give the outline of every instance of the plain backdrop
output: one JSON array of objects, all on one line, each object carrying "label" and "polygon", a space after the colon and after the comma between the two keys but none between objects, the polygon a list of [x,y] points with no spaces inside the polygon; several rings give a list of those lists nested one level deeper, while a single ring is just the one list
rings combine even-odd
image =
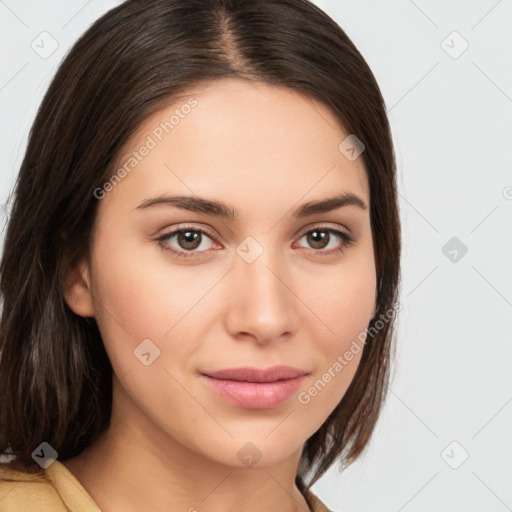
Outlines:
[{"label": "plain backdrop", "polygon": [[[317,0],[317,4],[338,22],[362,53],[375,74],[386,101],[396,147],[403,241],[401,312],[399,317],[397,356],[390,393],[370,445],[363,456],[341,474],[334,468],[312,488],[332,509],[345,512],[404,511],[468,512],[475,511],[500,512],[512,509],[512,375],[512,239],[512,1],[372,0]],[[38,106],[59,63],[75,40],[96,18],[120,2],[101,0],[0,0],[0,205],[4,205],[21,163],[29,130]],[[41,55],[41,38],[47,38],[44,46],[51,55]],[[1,226],[5,221],[5,207],[1,208]]]}]

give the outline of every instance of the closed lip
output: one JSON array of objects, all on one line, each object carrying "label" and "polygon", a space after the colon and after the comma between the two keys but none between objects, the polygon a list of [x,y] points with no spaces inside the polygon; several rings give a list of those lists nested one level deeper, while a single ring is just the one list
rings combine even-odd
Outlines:
[{"label": "closed lip", "polygon": [[307,370],[281,365],[277,365],[264,369],[260,369],[252,367],[240,367],[227,369],[211,372],[202,372],[202,374],[214,379],[240,381],[262,383],[275,382],[275,381],[291,379],[304,375],[310,374]]}]

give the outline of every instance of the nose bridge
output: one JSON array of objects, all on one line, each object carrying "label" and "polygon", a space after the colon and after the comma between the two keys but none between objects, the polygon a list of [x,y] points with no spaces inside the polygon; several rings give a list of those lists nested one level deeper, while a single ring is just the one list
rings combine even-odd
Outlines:
[{"label": "nose bridge", "polygon": [[261,342],[272,340],[294,329],[293,294],[287,287],[288,275],[283,255],[267,245],[249,237],[237,247],[237,254],[232,275],[232,304],[230,320],[230,329],[234,335],[241,332],[251,334]]}]

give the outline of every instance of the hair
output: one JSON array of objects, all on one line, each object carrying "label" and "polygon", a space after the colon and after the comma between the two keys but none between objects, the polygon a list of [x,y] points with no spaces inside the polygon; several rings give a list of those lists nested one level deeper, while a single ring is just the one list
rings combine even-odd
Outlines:
[{"label": "hair", "polygon": [[[0,326],[0,454],[11,454],[10,467],[21,467],[28,472],[41,471],[30,455],[43,440],[50,444],[63,460],[78,455],[109,427],[112,403],[112,368],[94,318],[83,318],[73,313],[62,296],[66,274],[81,255],[88,254],[98,203],[94,191],[112,177],[117,157],[146,118],[194,86],[227,77],[285,87],[321,102],[329,108],[344,129],[358,137],[366,147],[362,155],[370,190],[370,215],[378,286],[375,316],[371,319],[359,366],[343,398],[323,424],[304,444],[296,481],[301,490],[308,489],[337,461],[346,467],[362,453],[372,434],[387,392],[394,349],[395,318],[376,329],[375,322],[397,306],[401,243],[397,198],[395,156],[384,100],[371,70],[348,36],[328,15],[307,0],[129,0],[102,16],[81,36],[62,61],[44,97],[30,131],[28,144],[14,190],[0,267],[0,290],[3,308]],[[311,473],[313,477],[306,485],[305,478]]]}]

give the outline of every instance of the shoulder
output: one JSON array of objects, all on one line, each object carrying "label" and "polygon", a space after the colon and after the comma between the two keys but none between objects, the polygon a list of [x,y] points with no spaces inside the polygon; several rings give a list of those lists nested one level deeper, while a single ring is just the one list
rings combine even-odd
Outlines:
[{"label": "shoulder", "polygon": [[307,500],[311,507],[312,512],[334,512],[329,509],[312,491],[308,489],[309,490],[305,490],[304,494]]},{"label": "shoulder", "polygon": [[56,460],[45,469],[41,469],[36,473],[29,473],[5,464],[0,464],[0,512],[102,512],[73,474],[60,462]]},{"label": "shoulder", "polygon": [[50,481],[49,481],[44,472],[33,473],[28,473],[13,469],[7,464],[0,464],[0,512],[24,512],[28,510],[42,512],[58,512],[67,510],[61,500],[58,494]]}]

